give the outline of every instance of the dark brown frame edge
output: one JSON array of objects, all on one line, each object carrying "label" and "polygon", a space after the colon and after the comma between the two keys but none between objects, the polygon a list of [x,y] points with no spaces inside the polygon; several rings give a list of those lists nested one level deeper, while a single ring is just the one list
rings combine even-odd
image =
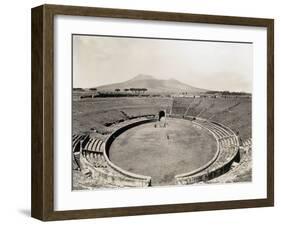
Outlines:
[{"label": "dark brown frame edge", "polygon": [[[244,208],[274,206],[274,19],[236,17],[193,14],[143,11],[116,9],[53,5],[42,5],[32,9],[32,117],[32,165],[31,170],[32,174],[31,187],[31,216],[44,221],[57,220],[91,218],[152,214],[172,213],[179,212]],[[267,27],[267,120],[267,199],[261,199],[213,202],[197,203],[187,203],[163,205],[113,208],[61,211],[54,211],[53,170],[53,113],[54,109],[53,104],[53,65],[53,37],[54,33],[53,28],[55,15],[64,15],[87,16],[120,18],[150,20],[188,22],[248,26]]]}]

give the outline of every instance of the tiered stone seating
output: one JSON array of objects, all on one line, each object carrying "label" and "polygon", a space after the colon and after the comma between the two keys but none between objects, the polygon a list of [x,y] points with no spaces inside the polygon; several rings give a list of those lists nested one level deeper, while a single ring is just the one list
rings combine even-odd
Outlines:
[{"label": "tiered stone seating", "polygon": [[212,159],[211,163],[203,167],[199,170],[192,172],[186,174],[176,175],[176,179],[179,184],[189,184],[196,183],[202,181],[206,181],[212,179],[221,175],[229,170],[233,162],[239,160],[239,148],[238,150],[239,145],[238,140],[234,132],[227,128],[223,126],[216,123],[205,120],[206,121],[197,120],[193,122],[211,131],[217,140],[218,144],[218,151],[216,156]]},{"label": "tiered stone seating", "polygon": [[104,143],[103,141],[97,138],[90,138],[86,144],[83,148],[82,153],[83,157],[85,157],[93,166],[94,167],[98,168],[102,167],[103,168],[107,167],[105,159],[103,155],[103,151],[102,146]]},{"label": "tiered stone seating", "polygon": [[202,117],[200,116],[205,112],[206,112],[212,107],[216,104],[214,104],[214,99],[212,98],[213,99],[209,98],[204,98],[201,103],[201,104],[197,106],[196,113],[195,111],[194,116],[198,117]]},{"label": "tiered stone seating", "polygon": [[251,137],[251,108],[251,104],[250,100],[246,99],[243,101],[241,101],[233,105],[227,109],[223,111],[219,112],[212,117],[212,121],[220,122],[221,123],[229,127],[236,132],[239,132],[239,136],[243,139],[247,139],[247,138]]},{"label": "tiered stone seating", "polygon": [[200,114],[200,116],[201,118],[210,119],[220,112],[226,111],[228,109],[238,103],[236,98],[231,98],[227,99],[223,98],[207,98],[206,97],[205,102],[209,102],[211,103],[210,106],[206,107],[206,110]]},{"label": "tiered stone seating", "polygon": [[87,181],[88,185],[92,183],[96,185],[100,184],[104,187],[135,187],[148,186],[151,180],[151,178],[130,173],[118,168],[118,167],[113,165],[105,154],[104,150],[105,146],[105,142],[97,138],[90,138],[87,143],[82,150],[82,155],[80,156],[81,170],[82,174],[90,178]]},{"label": "tiered stone seating", "polygon": [[194,98],[194,100],[188,107],[185,113],[184,114],[184,115],[195,116],[200,113],[201,109],[199,107],[199,110],[197,109],[201,104],[203,100],[200,98]]},{"label": "tiered stone seating", "polygon": [[95,138],[90,138],[86,145],[85,144],[84,150],[93,151],[102,152],[101,147],[103,143],[103,141],[99,139]]},{"label": "tiered stone seating", "polygon": [[85,137],[87,136],[83,135],[74,134],[72,138],[72,146],[73,152],[79,152],[80,144],[79,142],[84,139],[85,139]]},{"label": "tiered stone seating", "polygon": [[107,165],[102,152],[97,153],[95,152],[84,151],[84,156],[87,160],[88,162],[92,164],[93,167],[98,168],[106,168],[107,166]]},{"label": "tiered stone seating", "polygon": [[245,147],[252,146],[252,139],[250,138],[243,141],[243,146]]},{"label": "tiered stone seating", "polygon": [[187,110],[189,106],[194,100],[195,98],[176,97],[175,97],[173,101],[172,110],[172,114],[177,115],[181,115],[183,116]]},{"label": "tiered stone seating", "polygon": [[[72,139],[72,146],[73,156],[72,167],[75,171],[76,170],[80,169],[80,165],[79,161],[80,155],[80,141],[83,141],[85,145],[84,139],[86,142],[88,138],[89,137],[85,135],[73,134]],[[83,143],[82,144],[83,146]]]},{"label": "tiered stone seating", "polygon": [[251,147],[250,142],[245,142],[245,145],[247,145],[242,147],[248,149],[248,152],[242,154],[239,164],[234,164],[232,165],[230,170],[223,175],[217,178],[211,179],[213,180],[208,181],[208,183],[227,183],[240,182],[247,181],[251,180],[252,176],[252,162]]},{"label": "tiered stone seating", "polygon": [[[221,123],[227,126],[236,132],[239,132],[239,136],[243,139],[251,137],[251,98],[236,97],[222,98],[221,97],[215,98],[202,97],[200,98],[175,98],[173,103],[173,107],[172,111],[174,115],[187,117],[202,118]],[[189,101],[187,105],[186,101]]]}]

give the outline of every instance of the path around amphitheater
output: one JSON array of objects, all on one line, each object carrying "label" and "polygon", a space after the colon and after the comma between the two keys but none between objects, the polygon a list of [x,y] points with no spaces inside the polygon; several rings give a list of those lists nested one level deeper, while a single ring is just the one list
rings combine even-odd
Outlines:
[{"label": "path around amphitheater", "polygon": [[155,127],[155,123],[144,124],[127,130],[115,139],[110,148],[109,157],[112,162],[123,169],[138,174],[150,176],[152,177],[152,186],[159,185],[170,185],[175,183],[174,177],[175,175],[192,171],[202,166],[211,160],[214,156],[217,150],[217,144],[215,139],[210,132],[194,125],[191,121],[180,119],[169,119],[167,122],[168,124],[166,128]]}]

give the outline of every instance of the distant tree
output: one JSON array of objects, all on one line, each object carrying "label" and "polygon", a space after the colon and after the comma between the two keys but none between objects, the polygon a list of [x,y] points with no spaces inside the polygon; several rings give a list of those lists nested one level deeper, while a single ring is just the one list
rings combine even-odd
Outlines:
[{"label": "distant tree", "polygon": [[117,88],[116,87],[115,92],[120,92],[120,90],[121,89]]},{"label": "distant tree", "polygon": [[90,88],[89,90],[93,91],[97,91],[97,88]]},{"label": "distant tree", "polygon": [[84,89],[82,88],[73,88],[74,91],[84,91]]},{"label": "distant tree", "polygon": [[147,90],[147,88],[141,88],[141,90],[143,93],[144,94]]},{"label": "distant tree", "polygon": [[124,91],[127,92],[131,89],[125,88]]},{"label": "distant tree", "polygon": [[147,90],[146,88],[130,88],[129,90],[128,88],[128,92],[130,89],[131,92],[136,94],[139,95],[142,93],[144,94]]}]

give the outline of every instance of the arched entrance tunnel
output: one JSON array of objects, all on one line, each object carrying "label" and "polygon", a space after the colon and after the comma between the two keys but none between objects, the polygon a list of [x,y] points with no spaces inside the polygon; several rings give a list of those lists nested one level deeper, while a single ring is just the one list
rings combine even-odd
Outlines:
[{"label": "arched entrance tunnel", "polygon": [[161,121],[161,118],[164,117],[165,117],[165,111],[161,110],[163,111],[159,111],[159,121]]}]

